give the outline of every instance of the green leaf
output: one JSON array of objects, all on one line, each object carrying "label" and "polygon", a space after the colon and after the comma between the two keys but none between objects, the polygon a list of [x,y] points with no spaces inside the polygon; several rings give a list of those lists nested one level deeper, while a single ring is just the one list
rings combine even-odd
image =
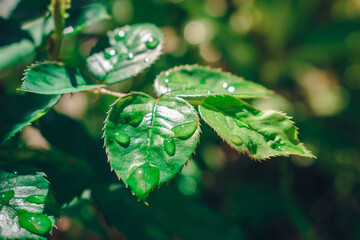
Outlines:
[{"label": "green leaf", "polygon": [[45,15],[44,14],[48,10],[48,6],[50,2],[50,0],[32,0],[34,1],[23,0],[17,1],[18,3],[11,13],[10,18],[18,22],[26,22],[30,20],[30,19],[34,19]]},{"label": "green leaf", "polygon": [[5,239],[47,239],[47,236],[52,233],[52,229],[55,225],[55,217],[58,217],[58,207],[55,199],[49,187],[49,183],[45,177],[44,173],[32,168],[29,166],[23,166],[18,165],[0,169],[0,206],[1,210],[0,214],[1,218],[0,225],[0,238]]},{"label": "green leaf", "polygon": [[227,143],[240,152],[246,152],[253,158],[259,160],[279,155],[287,156],[293,154],[308,157],[315,157],[299,142],[297,129],[292,121],[284,114],[272,110],[262,111],[256,110],[246,103],[233,97],[227,96],[221,97],[207,97],[199,107],[200,114],[207,124],[211,126]]},{"label": "green leaf", "polygon": [[15,64],[26,60],[31,61],[34,57],[35,46],[29,34],[20,28],[17,24],[12,21],[6,20],[0,18],[0,71],[1,71]]},{"label": "green leaf", "polygon": [[156,100],[146,95],[138,94],[132,94],[115,102],[106,120],[104,129],[105,145],[109,161],[119,178],[123,180],[126,185],[129,185],[133,193],[140,199],[145,200],[150,191],[161,184],[170,180],[184,165],[189,160],[191,155],[195,150],[196,145],[199,140],[199,134],[200,130],[198,117],[193,107],[183,100],[179,98],[162,97]]},{"label": "green leaf", "polygon": [[229,95],[240,98],[254,98],[263,97],[269,94],[271,92],[261,85],[243,79],[243,78],[235,76],[229,73],[220,71],[221,70],[195,65],[183,65],[185,66],[180,66],[161,73],[155,80],[155,89],[158,95],[178,96],[179,97],[201,100],[208,96],[225,95]]},{"label": "green leaf", "polygon": [[68,36],[77,34],[91,27],[92,28],[98,23],[111,19],[111,17],[107,12],[106,6],[102,4],[91,4],[81,9],[81,12],[74,12],[75,18],[70,11],[70,16],[67,20],[67,23],[68,27],[64,29],[64,33]]},{"label": "green leaf", "polygon": [[92,54],[87,59],[87,64],[90,71],[94,76],[108,84],[116,83],[127,79],[138,74],[149,66],[160,56],[162,47],[164,42],[164,38],[160,29],[152,24],[147,23],[143,24],[138,24],[127,26],[113,30],[107,34],[107,37],[99,42],[92,51]]},{"label": "green leaf", "polygon": [[0,95],[0,144],[5,142],[22,129],[31,123],[45,114],[60,100],[61,96],[59,95],[53,95],[49,96],[33,94],[28,93],[24,95],[13,95],[9,96],[5,95]]},{"label": "green leaf", "polygon": [[25,71],[23,80],[23,84],[19,90],[41,94],[59,94],[72,93],[82,91],[99,87],[100,85],[94,84],[76,69],[72,68],[60,63],[52,62],[46,62],[33,65]]}]

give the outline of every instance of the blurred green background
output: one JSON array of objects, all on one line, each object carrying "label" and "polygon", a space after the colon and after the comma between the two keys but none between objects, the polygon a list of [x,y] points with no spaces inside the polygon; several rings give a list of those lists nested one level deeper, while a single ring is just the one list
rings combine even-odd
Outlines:
[{"label": "blurred green background", "polygon": [[[65,37],[61,56],[67,64],[81,67],[85,58],[98,39],[111,29],[128,24],[147,22],[155,23],[163,30],[166,40],[163,56],[148,70],[131,80],[110,87],[116,91],[143,91],[154,95],[153,82],[157,74],[177,65],[197,63],[217,67],[262,84],[276,92],[268,98],[251,101],[256,108],[281,110],[293,117],[300,132],[299,138],[318,158],[310,159],[298,157],[280,157],[261,162],[256,162],[234,151],[203,123],[201,140],[192,161],[175,179],[149,195],[149,208],[138,202],[117,180],[107,164],[101,140],[103,122],[113,98],[93,96],[90,92],[65,95],[55,109],[32,126],[27,128],[4,147],[0,148],[0,159],[32,163],[46,171],[62,208],[62,216],[53,239],[360,239],[360,0],[130,0],[94,1],[74,0],[66,27],[71,27],[79,22],[89,21],[99,15],[110,15],[109,19],[93,24],[79,35]],[[1,36],[11,33],[9,22],[26,27],[26,21],[45,15],[49,1],[37,0],[10,1],[0,0],[0,14],[2,18]],[[20,84],[22,70],[33,61],[44,59],[40,46],[37,55],[26,55],[21,62],[0,71],[0,93],[15,93]]]}]

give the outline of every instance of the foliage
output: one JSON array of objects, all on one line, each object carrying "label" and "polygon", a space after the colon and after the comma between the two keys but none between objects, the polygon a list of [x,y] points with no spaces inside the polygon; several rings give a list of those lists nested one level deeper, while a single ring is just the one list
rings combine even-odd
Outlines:
[{"label": "foliage", "polygon": [[[340,36],[348,36],[347,43],[352,59],[356,58],[356,23],[341,22],[338,27],[343,33],[334,37],[325,29],[319,30],[309,22],[302,22],[303,26],[297,26],[297,21],[323,7],[320,3],[281,3],[277,0],[242,3],[235,1],[184,1],[180,3],[161,1],[74,1],[64,0],[38,1],[38,7],[33,8],[22,0],[1,19],[0,34],[0,78],[5,79],[0,97],[0,163],[3,179],[0,191],[1,210],[9,222],[0,221],[0,236],[5,239],[41,239],[49,237],[59,212],[45,176],[51,181],[65,221],[79,221],[94,234],[104,238],[167,239],[220,239],[260,238],[267,233],[262,227],[278,216],[288,219],[298,237],[306,239],[316,239],[315,228],[304,214],[293,186],[313,184],[297,178],[298,170],[292,163],[302,166],[313,164],[315,156],[321,156],[316,163],[321,165],[323,154],[318,147],[327,139],[321,133],[331,134],[319,120],[314,123],[308,115],[331,117],[345,108],[346,91],[330,77],[331,71],[317,69],[334,67],[326,64],[327,59],[348,57],[339,50]],[[344,173],[334,180],[338,190],[350,182],[354,175]],[[316,154],[312,154],[299,139],[299,132],[292,119],[280,110],[292,113],[300,128],[300,137]],[[358,69],[354,63],[347,71],[348,84],[356,85],[352,79]],[[13,186],[7,175],[10,168],[21,174]],[[256,162],[270,158],[278,159],[285,155],[288,160],[263,162],[262,169],[255,167]],[[262,180],[277,196],[270,196],[256,184]],[[47,196],[45,202],[26,205],[31,196],[42,199]],[[336,138],[352,146],[357,138],[340,137]],[[55,237],[64,230],[60,221]],[[337,142],[328,146],[327,150],[335,151]],[[281,97],[266,87],[275,89],[286,97]],[[259,79],[264,85],[244,79]],[[306,26],[311,26],[313,30],[305,33]],[[21,164],[36,166],[39,171]],[[68,238],[88,238],[83,235]],[[207,67],[209,63],[221,68]],[[328,164],[321,171],[330,170]],[[24,72],[20,83],[19,72]],[[271,199],[267,203],[258,199]],[[191,221],[198,222],[195,229]],[[184,31],[184,39],[178,32]],[[348,157],[354,159],[354,151]],[[245,76],[239,77],[229,71]]]}]

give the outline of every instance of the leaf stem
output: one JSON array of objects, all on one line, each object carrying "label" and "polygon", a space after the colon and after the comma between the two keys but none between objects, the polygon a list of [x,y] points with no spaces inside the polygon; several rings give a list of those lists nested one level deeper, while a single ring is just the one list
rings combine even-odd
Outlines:
[{"label": "leaf stem", "polygon": [[102,87],[98,87],[98,88],[86,90],[92,92],[96,94],[102,94],[114,96],[120,98],[127,96],[129,94],[123,93],[113,92],[113,91],[106,89]]},{"label": "leaf stem", "polygon": [[51,0],[51,13],[54,20],[55,28],[54,27],[54,32],[52,35],[52,40],[53,48],[49,50],[49,59],[52,60],[58,60],[60,55],[63,38],[63,31],[65,27],[66,9],[70,8],[71,0]]}]

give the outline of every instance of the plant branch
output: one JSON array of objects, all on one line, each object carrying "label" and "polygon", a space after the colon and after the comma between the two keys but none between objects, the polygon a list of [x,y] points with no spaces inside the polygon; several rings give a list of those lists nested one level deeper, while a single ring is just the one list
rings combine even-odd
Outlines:
[{"label": "plant branch", "polygon": [[54,32],[51,39],[52,41],[52,49],[50,49],[49,55],[49,59],[52,60],[58,60],[58,59],[60,55],[63,38],[63,31],[65,27],[66,11],[70,7],[71,3],[71,0],[51,0],[51,13],[54,20],[55,28],[54,27]]},{"label": "plant branch", "polygon": [[96,94],[102,94],[114,96],[120,98],[127,96],[129,94],[114,92],[112,91],[104,88],[102,87],[97,87],[99,88],[91,89],[90,89],[86,91],[92,92]]}]

